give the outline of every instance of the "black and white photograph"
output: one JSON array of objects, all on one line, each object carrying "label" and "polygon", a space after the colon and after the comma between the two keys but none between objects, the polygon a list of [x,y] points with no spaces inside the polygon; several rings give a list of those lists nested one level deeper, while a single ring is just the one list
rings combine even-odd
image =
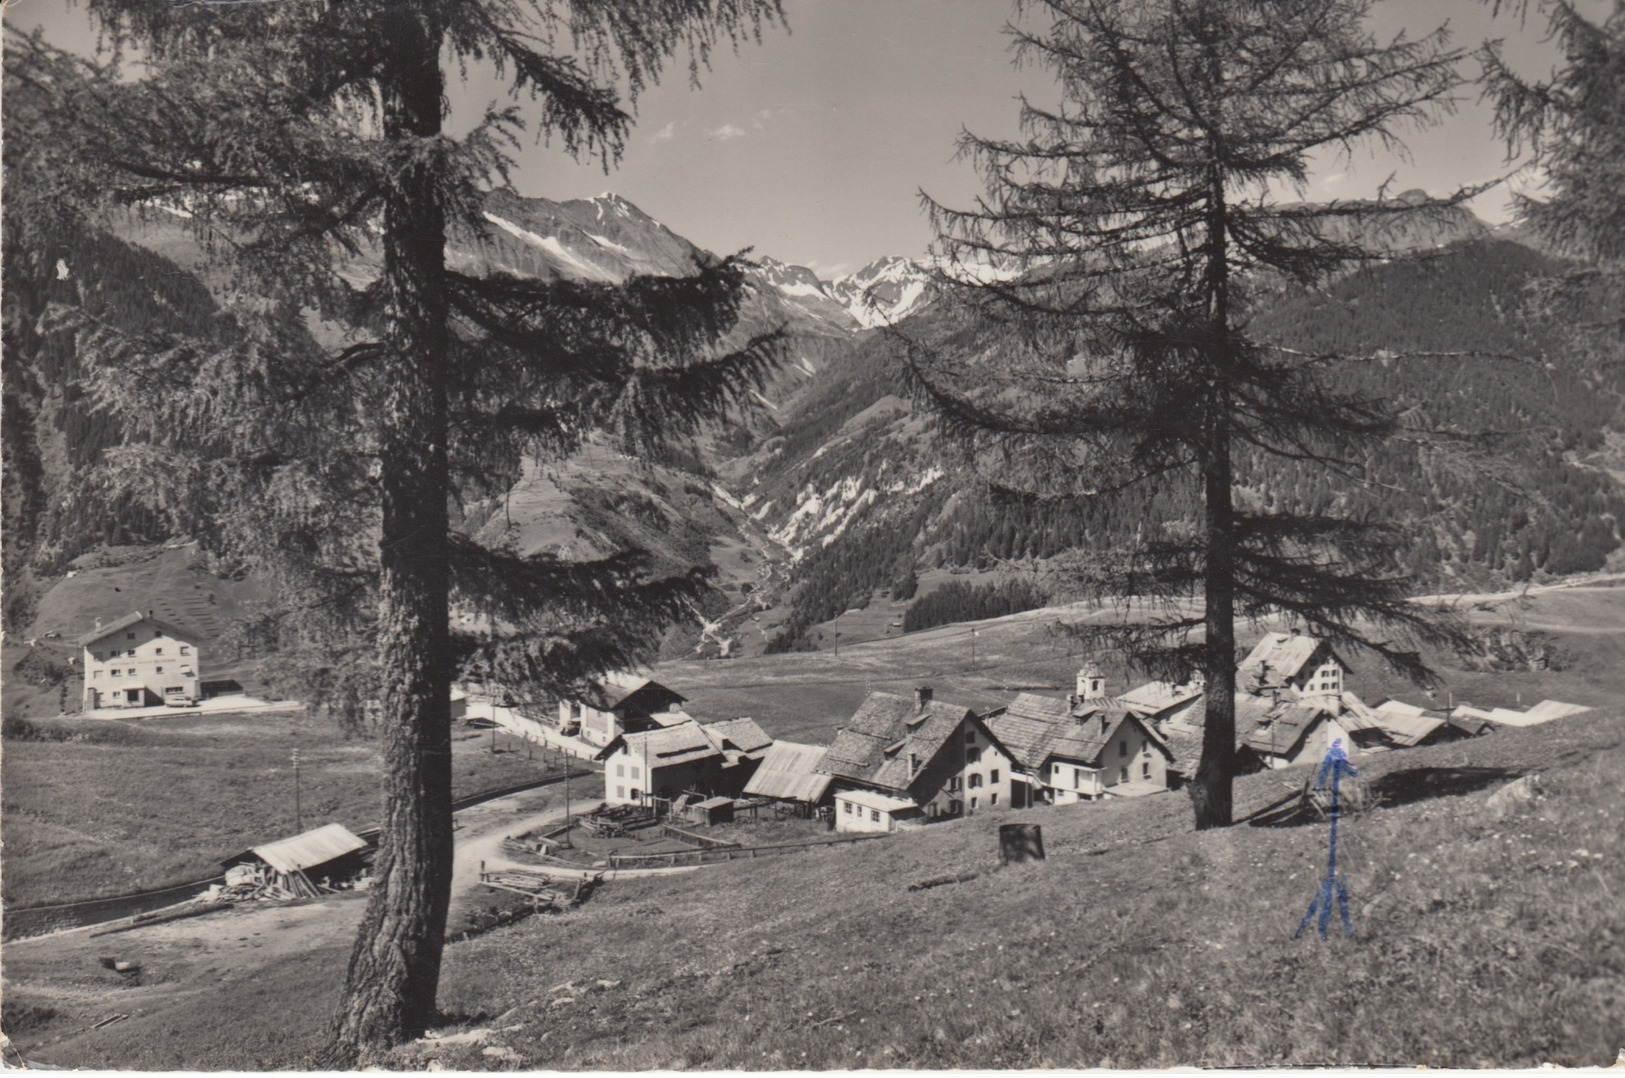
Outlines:
[{"label": "black and white photograph", "polygon": [[5,0],[0,140],[0,509],[0,1056],[6,1069],[187,1072],[891,1072],[1429,1067],[1472,1070],[1625,1066],[1625,0]]}]

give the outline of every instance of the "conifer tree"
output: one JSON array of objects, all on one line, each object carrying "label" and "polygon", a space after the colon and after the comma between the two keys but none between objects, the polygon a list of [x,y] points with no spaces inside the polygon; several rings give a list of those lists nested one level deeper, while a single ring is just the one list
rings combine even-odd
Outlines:
[{"label": "conifer tree", "polygon": [[1601,351],[1606,358],[1617,363],[1625,337],[1625,316],[1620,316],[1616,297],[1612,316],[1601,316],[1599,298],[1618,295],[1625,278],[1625,0],[1615,0],[1607,13],[1595,16],[1568,0],[1494,0],[1492,7],[1520,20],[1545,18],[1547,38],[1557,43],[1563,58],[1552,79],[1535,83],[1520,77],[1503,59],[1499,43],[1491,43],[1482,50],[1484,88],[1496,105],[1496,126],[1514,158],[1527,149],[1544,174],[1538,188],[1514,196],[1516,213],[1549,247],[1583,264],[1570,273],[1545,281],[1535,296],[1535,311],[1569,328],[1574,346]]},{"label": "conifer tree", "polygon": [[1249,478],[1250,460],[1274,456],[1360,483],[1365,449],[1402,428],[1380,399],[1328,376],[1339,357],[1289,352],[1249,335],[1250,316],[1270,293],[1320,282],[1344,267],[1380,256],[1382,232],[1447,204],[1415,197],[1318,205],[1301,202],[1313,162],[1367,143],[1394,150],[1400,129],[1447,105],[1461,78],[1444,34],[1377,41],[1364,26],[1365,0],[1024,0],[1009,31],[1018,63],[1040,66],[1057,78],[1058,105],[1021,100],[1022,139],[962,136],[961,150],[982,172],[988,192],[969,209],[952,209],[922,195],[937,228],[945,281],[961,304],[954,322],[931,337],[907,341],[907,368],[916,389],[996,490],[1009,499],[1151,505],[1145,491],[1194,507],[1194,521],[1143,520],[1137,541],[1110,549],[1074,550],[1058,561],[1068,594],[1110,601],[1123,611],[1119,623],[1075,627],[1163,676],[1201,668],[1207,683],[1204,747],[1191,790],[1198,829],[1230,824],[1235,751],[1236,624],[1285,614],[1339,646],[1369,648],[1412,677],[1426,678],[1417,643],[1461,644],[1452,625],[1408,601],[1412,584],[1394,557],[1397,528],[1330,509],[1316,516],[1270,506]]},{"label": "conifer tree", "polygon": [[[343,1067],[432,1025],[451,883],[450,681],[458,670],[559,693],[647,656],[660,631],[701,594],[700,574],[657,577],[634,551],[586,564],[483,545],[454,529],[449,507],[511,483],[523,455],[559,460],[596,435],[638,453],[721,415],[758,387],[778,357],[778,334],[746,335],[736,327],[745,269],[740,259],[702,260],[686,278],[635,278],[619,286],[466,271],[448,262],[448,243],[483,235],[482,194],[506,179],[511,153],[527,128],[576,155],[615,161],[631,126],[630,102],[679,56],[695,80],[715,46],[740,44],[782,20],[777,0],[303,0],[298,3],[177,4],[169,0],[86,0],[116,58],[102,67],[55,51],[38,37],[9,42],[7,108],[41,139],[30,154],[7,154],[7,195],[22,186],[41,216],[7,215],[8,243],[64,222],[87,228],[126,227],[133,218],[183,219],[201,251],[194,267],[228,303],[231,331],[210,337],[157,330],[129,333],[98,317],[93,303],[63,319],[94,369],[90,389],[124,424],[126,442],[102,473],[110,489],[134,492],[230,564],[260,570],[281,600],[267,631],[302,662],[325,703],[353,715],[377,699],[385,761],[385,812],[371,899],[352,955],[325,1063]],[[496,69],[516,94],[463,134],[448,131],[448,79],[479,63]],[[447,618],[450,603],[480,615],[478,632],[455,631]]]}]

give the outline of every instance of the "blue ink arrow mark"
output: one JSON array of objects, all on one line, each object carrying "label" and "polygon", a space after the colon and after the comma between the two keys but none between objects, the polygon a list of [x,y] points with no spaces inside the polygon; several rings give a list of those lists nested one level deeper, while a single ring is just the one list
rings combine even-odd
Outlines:
[{"label": "blue ink arrow mark", "polygon": [[1340,914],[1345,937],[1353,937],[1347,890],[1337,871],[1336,863],[1338,826],[1340,812],[1339,784],[1343,776],[1355,777],[1359,774],[1350,762],[1339,737],[1330,747],[1315,781],[1313,790],[1324,789],[1329,784],[1331,789],[1329,854],[1327,871],[1293,938],[1300,938],[1319,910],[1318,930],[1322,939],[1327,939],[1334,895]]}]

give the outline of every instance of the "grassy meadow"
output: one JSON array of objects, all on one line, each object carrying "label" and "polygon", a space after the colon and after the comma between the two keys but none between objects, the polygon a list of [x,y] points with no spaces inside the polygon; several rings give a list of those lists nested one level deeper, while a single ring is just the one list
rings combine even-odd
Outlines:
[{"label": "grassy meadow", "polygon": [[[1302,778],[1301,770],[1246,777],[1237,791],[1254,823],[1218,832],[1192,833],[1187,800],[1175,794],[1122,803],[979,815],[881,843],[728,866],[678,878],[616,881],[568,918],[530,921],[450,949],[441,1008],[490,1034],[467,1045],[402,1049],[393,1066],[457,1069],[559,1068],[568,1070],[1125,1067],[1287,1065],[1568,1066],[1612,1063],[1625,1014],[1625,931],[1618,904],[1625,877],[1619,770],[1625,766],[1625,719],[1616,711],[1434,748],[1365,756],[1359,764],[1389,804],[1344,825],[1342,868],[1352,900],[1353,938],[1292,937],[1325,869],[1327,825],[1283,820],[1276,806]],[[1013,819],[1042,825],[1048,861],[998,870],[996,825]],[[1494,794],[1523,774],[1536,774],[1532,800]],[[911,892],[910,884],[974,871],[976,878]]]},{"label": "grassy meadow", "polygon": [[[0,784],[3,788],[4,891],[8,906],[50,904],[152,889],[217,873],[221,857],[295,832],[293,749],[300,750],[300,811],[305,828],[335,821],[356,830],[376,826],[380,816],[381,753],[371,738],[346,739],[330,720],[300,712],[229,715],[191,715],[138,720],[57,719],[32,724],[49,740],[6,740],[0,762]],[[543,762],[528,760],[523,743],[502,734],[494,756],[488,732],[457,732],[453,747],[454,789],[459,797],[540,778]]]},{"label": "grassy meadow", "polygon": [[[611,879],[582,909],[530,920],[448,947],[440,1002],[455,1040],[415,1042],[382,1061],[389,1069],[519,1070],[975,1068],[1206,1065],[1422,1064],[1433,1066],[1607,1065],[1625,1018],[1625,928],[1618,915],[1625,865],[1620,768],[1625,765],[1625,718],[1616,710],[1445,746],[1361,757],[1362,776],[1385,794],[1388,804],[1343,824],[1342,867],[1352,902],[1354,938],[1291,938],[1325,868],[1327,828],[1281,818],[1303,771],[1255,774],[1238,782],[1238,807],[1253,819],[1225,831],[1193,833],[1183,796],[978,816],[876,843],[721,865],[679,876]],[[120,953],[149,956],[143,985],[118,985],[92,958],[107,942],[73,937],[27,944],[8,956],[6,1008],[26,1057],[64,1066],[140,1069],[275,1069],[308,1066],[337,993],[359,903],[339,904],[287,945],[255,934],[227,952],[121,936]],[[998,870],[996,826],[1014,820],[1042,825],[1048,861]],[[95,1031],[37,1037],[28,1028],[82,1029],[111,1012],[133,1017]],[[909,885],[975,872],[974,878],[911,892]],[[1530,799],[1499,792],[1533,774]]]}]

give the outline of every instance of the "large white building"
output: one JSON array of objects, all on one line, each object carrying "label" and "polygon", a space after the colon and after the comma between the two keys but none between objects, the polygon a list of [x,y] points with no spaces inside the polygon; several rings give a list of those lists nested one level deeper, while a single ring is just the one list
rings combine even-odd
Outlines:
[{"label": "large white building", "polygon": [[199,697],[200,649],[195,635],[172,624],[138,611],[96,628],[77,641],[83,650],[85,710],[153,706],[182,701],[195,702]]}]

